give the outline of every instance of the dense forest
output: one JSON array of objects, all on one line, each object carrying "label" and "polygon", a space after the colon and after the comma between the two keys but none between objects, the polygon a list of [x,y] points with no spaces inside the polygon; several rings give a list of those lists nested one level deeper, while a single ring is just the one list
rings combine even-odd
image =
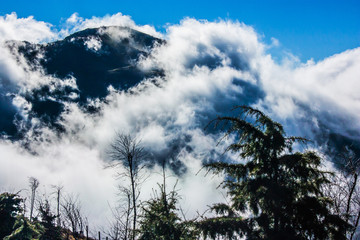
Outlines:
[{"label": "dense forest", "polygon": [[241,106],[233,110],[234,116],[220,116],[210,122],[207,128],[215,128],[225,131],[224,138],[235,136],[235,141],[227,147],[226,151],[234,153],[239,157],[237,161],[230,160],[206,162],[200,170],[207,177],[213,174],[224,177],[220,187],[227,192],[227,201],[212,205],[206,213],[200,213],[191,219],[186,219],[179,203],[180,197],[175,186],[169,186],[174,190],[168,191],[165,171],[167,163],[163,163],[163,181],[156,186],[153,197],[144,202],[139,201],[144,172],[147,167],[142,160],[148,154],[139,141],[130,135],[118,134],[110,147],[109,155],[113,161],[109,167],[122,166],[126,171],[119,174],[119,178],[126,179],[127,184],[118,189],[123,200],[118,208],[113,209],[113,221],[102,229],[89,229],[86,217],[79,201],[75,196],[63,194],[64,190],[62,186],[53,186],[55,202],[37,195],[39,181],[33,177],[29,178],[31,199],[20,198],[19,192],[4,192],[0,194],[0,239],[10,240],[15,239],[102,239],[123,240],[168,239],[309,239],[356,239],[360,216],[360,189],[358,183],[359,159],[349,150],[343,157],[343,163],[337,166],[338,171],[330,172],[324,166],[324,161],[319,153],[306,147],[308,140],[300,137],[287,136],[281,124],[274,121],[260,111],[251,107]]}]

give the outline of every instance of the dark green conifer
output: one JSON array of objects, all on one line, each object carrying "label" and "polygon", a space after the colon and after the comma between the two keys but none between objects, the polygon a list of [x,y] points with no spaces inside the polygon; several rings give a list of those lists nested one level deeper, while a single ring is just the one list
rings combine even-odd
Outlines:
[{"label": "dark green conifer", "polygon": [[14,229],[12,233],[4,238],[4,240],[38,240],[41,235],[43,231],[43,229],[42,225],[37,222],[31,223],[27,218],[22,215],[18,215],[13,228]]},{"label": "dark green conifer", "polygon": [[221,186],[226,189],[231,200],[230,204],[217,204],[211,208],[217,215],[212,218],[208,218],[198,222],[198,227],[203,231],[204,235],[215,239],[218,236],[225,236],[229,239],[243,237],[250,239],[346,239],[346,232],[349,226],[339,216],[331,214],[330,209],[332,203],[331,199],[325,197],[321,191],[322,186],[328,183],[328,173],[320,170],[321,160],[314,151],[298,152],[293,152],[292,145],[296,142],[306,142],[302,138],[286,136],[281,124],[277,123],[261,112],[250,107],[242,106],[235,109],[241,111],[238,117],[218,117],[215,121],[217,126],[222,123],[228,127],[227,135],[236,134],[238,140],[229,146],[226,150],[238,153],[241,158],[241,162],[216,162],[207,164],[206,168],[216,174],[224,173],[226,177]]},{"label": "dark green conifer", "polygon": [[44,231],[40,238],[40,240],[60,240],[62,239],[61,234],[61,228],[55,225],[55,221],[57,217],[56,215],[52,214],[49,203],[46,199],[45,203],[41,204],[39,209],[40,213],[41,220],[40,222],[44,229]]},{"label": "dark green conifer", "polygon": [[165,188],[165,184],[159,185],[160,189],[160,195],[156,196],[152,199],[146,202],[143,208],[143,214],[141,218],[139,233],[139,240],[188,240],[197,239],[197,234],[194,230],[190,223],[182,222],[180,218],[177,213],[178,209],[177,210],[178,197],[179,199],[177,192],[174,190],[167,194]]},{"label": "dark green conifer", "polygon": [[21,213],[22,209],[20,206],[22,200],[17,194],[13,194],[5,192],[5,193],[0,194],[0,239],[2,239],[13,231],[13,227],[15,223],[16,219],[16,216]]}]

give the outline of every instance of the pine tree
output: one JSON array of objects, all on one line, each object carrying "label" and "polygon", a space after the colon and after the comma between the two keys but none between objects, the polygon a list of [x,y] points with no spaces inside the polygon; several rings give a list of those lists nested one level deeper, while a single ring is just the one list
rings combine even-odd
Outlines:
[{"label": "pine tree", "polygon": [[60,227],[55,225],[55,221],[57,217],[56,215],[52,214],[49,203],[46,199],[45,203],[41,204],[39,209],[41,220],[40,222],[44,229],[44,231],[41,236],[39,240],[60,240],[62,239],[61,234],[62,236]]},{"label": "pine tree", "polygon": [[172,190],[169,194],[166,193],[165,184],[165,180],[163,184],[159,185],[160,191],[160,195],[156,196],[152,199],[146,202],[143,208],[143,214],[141,218],[139,233],[139,240],[193,240],[197,239],[198,233],[194,229],[191,222],[186,222],[181,220],[177,213],[177,205],[179,197],[176,191]]},{"label": "pine tree", "polygon": [[23,210],[20,206],[22,200],[17,194],[13,194],[5,192],[5,193],[0,194],[0,239],[2,239],[13,231],[13,227],[15,223],[16,219],[16,216]]},{"label": "pine tree", "polygon": [[304,143],[305,139],[286,136],[282,126],[261,112],[250,107],[243,106],[235,108],[241,112],[238,117],[218,117],[215,121],[215,125],[224,124],[228,129],[226,135],[235,134],[238,140],[228,147],[227,151],[238,153],[242,161],[233,163],[225,162],[213,162],[204,167],[216,174],[224,173],[226,177],[221,186],[226,189],[231,200],[229,204],[216,204],[210,208],[218,215],[212,218],[207,218],[197,223],[204,235],[214,239],[218,236],[225,236],[230,239],[241,237],[252,239],[346,239],[346,232],[349,227],[339,216],[332,214],[329,210],[332,204],[331,199],[325,197],[321,190],[323,185],[328,183],[327,177],[329,173],[320,170],[321,159],[313,151],[299,152],[293,152],[292,145],[296,142]]},{"label": "pine tree", "polygon": [[41,235],[43,231],[43,227],[37,222],[31,223],[27,218],[22,215],[18,215],[14,225],[14,230],[10,235],[5,237],[4,240],[38,240]]}]

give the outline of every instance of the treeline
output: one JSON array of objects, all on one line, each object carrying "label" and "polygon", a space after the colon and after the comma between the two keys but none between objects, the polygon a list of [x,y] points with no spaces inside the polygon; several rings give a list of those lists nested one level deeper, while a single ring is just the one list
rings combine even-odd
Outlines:
[{"label": "treeline", "polygon": [[[235,135],[235,141],[225,149],[238,155],[239,159],[204,164],[203,172],[224,176],[221,186],[227,193],[227,203],[219,203],[209,207],[208,213],[200,214],[192,219],[185,219],[178,202],[179,196],[175,187],[169,193],[166,189],[165,162],[163,168],[163,182],[158,184],[158,189],[153,197],[145,202],[139,202],[140,188],[144,175],[146,151],[142,148],[140,142],[128,135],[118,134],[111,147],[109,154],[113,161],[111,167],[122,166],[118,177],[122,179],[123,184],[119,189],[122,197],[119,206],[112,209],[113,221],[101,231],[103,238],[115,240],[194,239],[327,239],[339,240],[344,239],[357,239],[357,230],[360,218],[360,189],[358,185],[359,159],[349,151],[343,156],[344,163],[336,173],[327,171],[323,166],[324,162],[315,151],[294,151],[294,144],[301,145],[305,149],[306,139],[286,135],[282,126],[261,112],[250,107],[241,106],[236,108],[238,115],[227,117],[219,117],[209,124],[226,131],[225,137]],[[56,187],[56,211],[52,211],[48,200],[39,201],[38,214],[33,218],[34,200],[39,182],[34,178],[30,178],[31,195],[29,216],[25,216],[23,201],[18,194],[4,193],[0,194],[0,239],[87,239],[87,221],[81,210],[81,204],[74,197],[65,197],[60,200],[61,186]]]},{"label": "treeline", "polygon": [[[86,238],[85,232],[82,230],[86,229],[85,223],[85,219],[80,211],[80,206],[77,201],[71,198],[64,200],[61,206],[62,217],[58,214],[53,213],[50,204],[48,200],[40,201],[37,207],[37,213],[35,217],[33,215],[33,204],[30,208],[30,212],[29,216],[26,216],[25,211],[25,199],[21,198],[18,193],[11,193],[5,192],[0,195],[0,239],[9,240],[26,240],[30,239],[51,240],[76,239],[93,239],[91,238]],[[32,199],[35,199],[35,195],[32,195]]]}]

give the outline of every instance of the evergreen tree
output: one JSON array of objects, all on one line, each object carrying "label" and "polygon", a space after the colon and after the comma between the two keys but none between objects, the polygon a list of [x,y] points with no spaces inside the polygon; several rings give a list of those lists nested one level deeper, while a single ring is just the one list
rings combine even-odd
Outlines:
[{"label": "evergreen tree", "polygon": [[14,225],[14,229],[15,229],[10,235],[5,237],[4,240],[38,240],[43,230],[42,225],[36,222],[32,224],[28,219],[21,215],[18,215]]},{"label": "evergreen tree", "polygon": [[346,239],[346,232],[349,227],[338,215],[332,214],[329,210],[332,204],[331,199],[325,197],[321,191],[322,186],[328,183],[327,177],[329,173],[320,170],[321,159],[313,151],[299,152],[293,152],[292,145],[296,142],[305,142],[303,138],[293,137],[286,137],[283,127],[258,110],[244,106],[235,108],[241,112],[238,117],[218,117],[215,121],[217,126],[222,123],[229,128],[226,135],[237,134],[237,141],[229,146],[226,150],[238,153],[243,162],[230,163],[218,162],[207,164],[206,168],[216,174],[224,173],[226,177],[222,184],[223,188],[227,189],[231,204],[216,204],[211,208],[217,215],[212,218],[208,218],[198,222],[197,226],[203,231],[204,235],[214,239],[218,236],[225,236],[230,239],[241,237],[252,239]]},{"label": "evergreen tree", "polygon": [[15,223],[16,219],[16,216],[23,210],[20,206],[22,200],[17,194],[13,194],[5,192],[0,195],[0,239],[2,239],[13,231],[13,227]]},{"label": "evergreen tree", "polygon": [[61,228],[55,225],[55,221],[57,217],[56,215],[52,214],[49,203],[46,199],[45,203],[41,204],[40,207],[39,211],[40,211],[41,222],[40,222],[44,229],[44,231],[40,238],[40,240],[60,240],[62,239],[61,234]]},{"label": "evergreen tree", "polygon": [[178,210],[176,206],[178,201],[178,196],[176,191],[174,190],[167,194],[165,188],[165,184],[159,185],[160,189],[160,195],[146,202],[145,206],[143,208],[143,214],[141,218],[139,233],[140,235],[139,240],[184,240],[197,239],[197,234],[194,230],[190,225],[190,223],[185,222],[181,222],[181,220],[177,214]]}]

